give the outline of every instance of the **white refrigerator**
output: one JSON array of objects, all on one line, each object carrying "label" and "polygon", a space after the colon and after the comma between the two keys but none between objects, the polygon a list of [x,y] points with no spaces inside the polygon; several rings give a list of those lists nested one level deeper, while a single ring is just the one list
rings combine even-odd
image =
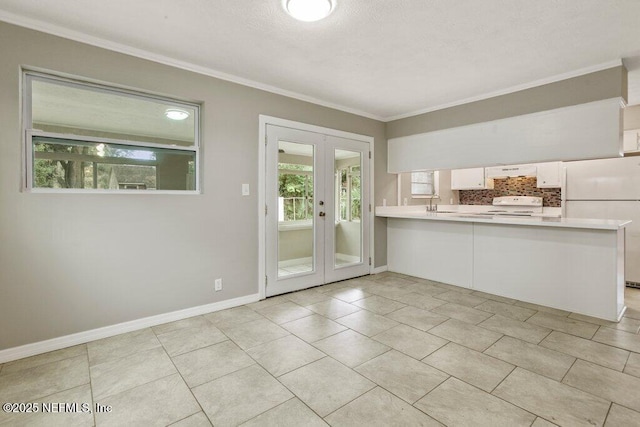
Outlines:
[{"label": "white refrigerator", "polygon": [[634,221],[626,228],[625,239],[625,279],[628,286],[640,287],[640,157],[627,157],[621,158],[567,162],[563,163],[566,173],[566,182],[562,197],[565,217],[628,220]]}]

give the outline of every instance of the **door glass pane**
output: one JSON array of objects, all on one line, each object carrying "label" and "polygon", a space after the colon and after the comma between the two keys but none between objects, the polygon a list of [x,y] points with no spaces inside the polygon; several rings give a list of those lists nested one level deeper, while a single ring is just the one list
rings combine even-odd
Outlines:
[{"label": "door glass pane", "polygon": [[292,275],[311,272],[315,270],[314,238],[314,206],[313,202],[314,190],[314,145],[279,141],[278,168],[278,277],[284,277]]},{"label": "door glass pane", "polygon": [[334,154],[335,198],[336,211],[335,216],[335,243],[334,266],[339,267],[362,262],[362,235],[361,176],[362,153],[358,152],[336,149]]}]

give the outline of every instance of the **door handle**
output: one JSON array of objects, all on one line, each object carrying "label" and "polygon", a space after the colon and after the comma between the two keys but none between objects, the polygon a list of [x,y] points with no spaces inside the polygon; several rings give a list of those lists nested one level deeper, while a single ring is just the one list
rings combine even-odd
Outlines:
[{"label": "door handle", "polygon": [[325,212],[319,212],[319,216],[321,217],[325,217],[326,216]]}]

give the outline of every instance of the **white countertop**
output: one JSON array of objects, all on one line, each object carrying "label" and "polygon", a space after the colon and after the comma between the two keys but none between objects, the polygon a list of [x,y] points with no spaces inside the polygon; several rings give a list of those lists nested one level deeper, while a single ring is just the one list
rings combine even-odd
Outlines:
[{"label": "white countertop", "polygon": [[446,209],[443,207],[439,207],[440,210],[457,210],[457,212],[427,212],[425,206],[379,206],[375,208],[375,215],[380,217],[414,219],[442,221],[449,221],[496,224],[513,225],[539,226],[552,227],[615,230],[626,227],[632,220],[585,219],[579,218],[568,218],[537,216],[528,217],[530,216],[517,217],[494,215],[496,216],[484,215],[481,216],[475,215],[471,212],[460,211],[450,206]]}]

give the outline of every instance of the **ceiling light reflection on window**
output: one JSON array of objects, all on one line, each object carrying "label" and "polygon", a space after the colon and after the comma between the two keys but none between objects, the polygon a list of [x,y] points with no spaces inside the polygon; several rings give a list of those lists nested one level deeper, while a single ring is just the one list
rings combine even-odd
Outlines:
[{"label": "ceiling light reflection on window", "polygon": [[306,22],[311,22],[320,20],[332,13],[333,5],[331,0],[286,0],[285,8],[291,16],[298,20]]},{"label": "ceiling light reflection on window", "polygon": [[101,157],[104,157],[105,155],[105,144],[101,143],[96,146],[97,155]]},{"label": "ceiling light reflection on window", "polygon": [[190,113],[186,111],[181,109],[175,108],[170,108],[166,110],[165,114],[167,118],[180,121],[180,120],[184,120],[189,117]]}]

